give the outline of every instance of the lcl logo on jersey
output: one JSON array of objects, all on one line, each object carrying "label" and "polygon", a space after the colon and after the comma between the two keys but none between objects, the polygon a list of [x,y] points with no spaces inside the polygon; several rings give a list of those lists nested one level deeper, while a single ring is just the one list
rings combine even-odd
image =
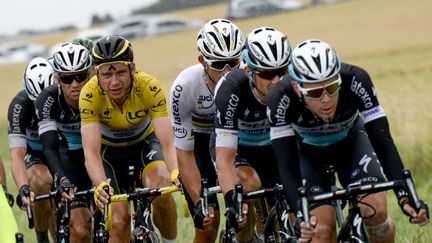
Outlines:
[{"label": "lcl logo on jersey", "polygon": [[213,98],[211,95],[205,96],[207,95],[201,95],[198,97],[197,108],[200,109],[206,109],[212,107],[213,103],[214,105]]}]

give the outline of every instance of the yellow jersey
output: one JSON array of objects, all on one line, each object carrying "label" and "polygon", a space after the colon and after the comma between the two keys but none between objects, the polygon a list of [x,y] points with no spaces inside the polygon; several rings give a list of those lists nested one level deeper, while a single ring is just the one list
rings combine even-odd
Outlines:
[{"label": "yellow jersey", "polygon": [[98,83],[97,75],[90,79],[82,89],[80,94],[79,103],[81,118],[81,125],[97,122],[101,123],[101,129],[102,143],[111,146],[121,147],[131,145],[141,141],[153,131],[151,123],[152,119],[164,117],[168,117],[166,98],[159,81],[153,77],[141,71],[135,73],[129,93],[121,108],[114,102],[110,98]]},{"label": "yellow jersey", "polygon": [[15,235],[18,231],[18,228],[17,223],[14,216],[11,208],[8,203],[4,193],[3,188],[0,183],[0,217],[2,221],[0,228],[0,242],[15,242]]}]

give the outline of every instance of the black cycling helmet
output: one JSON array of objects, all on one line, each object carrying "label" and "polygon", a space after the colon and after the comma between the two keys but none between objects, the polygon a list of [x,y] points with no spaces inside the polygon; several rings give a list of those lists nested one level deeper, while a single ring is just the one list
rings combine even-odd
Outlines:
[{"label": "black cycling helmet", "polygon": [[94,60],[95,65],[99,65],[104,63],[120,61],[124,61],[133,62],[133,50],[131,45],[129,41],[122,37],[118,35],[109,35],[104,37],[103,37],[95,42],[93,48],[92,53]]}]

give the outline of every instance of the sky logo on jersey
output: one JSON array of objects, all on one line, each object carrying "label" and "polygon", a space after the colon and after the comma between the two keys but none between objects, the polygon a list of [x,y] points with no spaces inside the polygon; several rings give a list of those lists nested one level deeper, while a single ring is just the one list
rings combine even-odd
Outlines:
[{"label": "sky logo on jersey", "polygon": [[373,105],[371,98],[369,94],[366,89],[367,88],[362,87],[362,82],[360,82],[356,81],[356,77],[354,76],[352,80],[351,87],[350,87],[353,92],[359,96],[359,97],[363,102],[365,107],[367,108],[371,108]]},{"label": "sky logo on jersey", "polygon": [[185,138],[187,135],[187,131],[186,129],[182,127],[178,127],[175,126],[173,127],[174,135],[177,139],[178,138]]},{"label": "sky logo on jersey", "polygon": [[213,97],[209,95],[210,96],[201,95],[198,97],[197,108],[200,109],[206,109],[212,107],[213,103]]}]

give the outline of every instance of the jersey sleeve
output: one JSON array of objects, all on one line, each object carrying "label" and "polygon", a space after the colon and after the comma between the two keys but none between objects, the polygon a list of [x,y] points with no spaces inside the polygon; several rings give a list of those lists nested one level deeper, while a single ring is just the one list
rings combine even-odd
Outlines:
[{"label": "jersey sleeve", "polygon": [[13,148],[18,147],[23,148],[27,148],[26,131],[25,123],[28,120],[27,115],[32,113],[27,111],[27,106],[24,101],[24,100],[19,97],[20,93],[11,101],[8,110],[8,132],[9,148]]},{"label": "jersey sleeve", "polygon": [[218,88],[215,96],[216,114],[215,126],[216,140],[216,147],[220,147],[237,148],[238,144],[238,112],[239,105],[241,101],[241,90],[235,85],[235,81],[230,79],[230,75],[227,75],[218,82],[222,82]]},{"label": "jersey sleeve", "polygon": [[291,84],[284,84],[281,80],[269,93],[266,101],[267,105],[267,116],[269,120],[270,127],[270,137],[272,141],[279,138],[295,136],[294,130],[292,126],[292,122],[290,114],[290,109],[291,99],[288,94],[287,85]]},{"label": "jersey sleeve", "polygon": [[79,105],[81,121],[81,125],[95,122],[99,122],[99,109],[102,107],[101,102],[100,92],[95,86],[95,82],[97,86],[97,80],[94,76],[82,89],[80,93],[79,101]]},{"label": "jersey sleeve", "polygon": [[387,116],[383,108],[380,104],[378,100],[376,90],[368,73],[363,69],[359,67],[351,66],[351,71],[353,75],[351,79],[350,90],[354,93],[356,98],[358,101],[360,114],[364,121],[364,123],[367,123],[378,118]]},{"label": "jersey sleeve", "polygon": [[181,149],[190,151],[194,149],[194,140],[192,136],[192,113],[194,105],[193,101],[193,97],[190,93],[188,86],[183,83],[181,79],[176,79],[174,82],[170,92],[170,105],[171,121],[174,131],[174,136],[175,146]]},{"label": "jersey sleeve", "polygon": [[57,100],[54,96],[56,96],[48,89],[44,89],[37,98],[35,102],[36,115],[37,115],[39,122],[38,124],[39,128],[39,135],[41,135],[46,132],[51,131],[56,131],[57,133],[57,124],[55,120],[53,118],[52,114],[54,110],[54,101]]},{"label": "jersey sleeve", "polygon": [[159,81],[155,78],[151,77],[148,81],[142,92],[144,92],[144,97],[148,102],[148,112],[151,118],[154,119],[159,118],[168,117],[168,113],[167,108],[165,92],[163,90]]}]

